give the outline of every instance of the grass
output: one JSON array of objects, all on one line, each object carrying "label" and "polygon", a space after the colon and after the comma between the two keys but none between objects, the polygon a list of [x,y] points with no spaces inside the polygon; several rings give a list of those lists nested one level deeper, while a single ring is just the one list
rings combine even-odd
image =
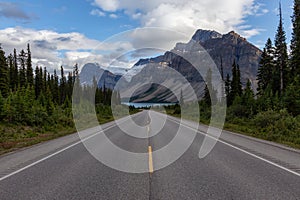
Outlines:
[{"label": "grass", "polygon": [[[294,117],[290,115],[284,110],[280,111],[268,111],[259,113],[251,118],[236,117],[231,113],[227,113],[227,118],[223,129],[226,130],[245,135],[261,139],[278,143],[294,148],[300,149],[300,116]],[[191,114],[191,116],[183,116],[185,119],[197,122],[207,125],[209,125],[210,121],[209,115],[204,112],[204,116],[201,116],[200,121],[196,117]],[[166,111],[166,113],[172,116],[181,118],[181,116],[176,110],[176,108],[169,107]]]},{"label": "grass", "polygon": [[[0,123],[0,155],[20,149],[26,147],[50,140],[78,132],[75,127],[58,126],[54,127],[33,127],[21,125],[10,124],[4,123]],[[104,124],[112,121],[115,119],[111,116],[109,117],[99,117],[99,124]]]},{"label": "grass", "polygon": [[75,128],[69,127],[58,127],[50,131],[51,130],[45,130],[44,128],[24,126],[25,125],[14,125],[2,123],[0,125],[0,155],[25,147],[26,147],[46,141],[67,135],[75,132],[76,130]]}]

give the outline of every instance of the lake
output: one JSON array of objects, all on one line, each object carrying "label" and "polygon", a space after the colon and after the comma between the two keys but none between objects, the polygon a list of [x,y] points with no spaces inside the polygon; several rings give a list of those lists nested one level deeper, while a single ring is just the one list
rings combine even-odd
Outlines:
[{"label": "lake", "polygon": [[150,107],[158,107],[165,106],[174,105],[177,103],[140,103],[126,102],[122,102],[123,105],[134,106],[135,108]]}]

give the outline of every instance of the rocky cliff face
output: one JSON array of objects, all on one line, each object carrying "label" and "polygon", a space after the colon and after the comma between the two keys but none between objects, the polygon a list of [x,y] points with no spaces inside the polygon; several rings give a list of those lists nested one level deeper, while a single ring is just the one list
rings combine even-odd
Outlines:
[{"label": "rocky cliff face", "polygon": [[[223,35],[214,31],[201,30],[197,30],[189,43],[178,43],[173,50],[167,52],[163,55],[159,57],[140,60],[136,65],[146,65],[142,71],[142,77],[139,73],[132,79],[143,82],[143,78],[153,76],[153,70],[147,73],[147,66],[151,65],[152,70],[154,65],[156,65],[155,76],[163,76],[160,78],[166,78],[165,74],[161,73],[164,66],[170,67],[174,69],[184,76],[189,82],[197,93],[198,98],[202,97],[205,84],[201,76],[193,66],[179,55],[185,55],[197,50],[195,47],[195,43],[200,44],[208,53],[219,69],[222,62],[225,78],[228,73],[231,77],[231,70],[234,59],[238,65],[239,64],[241,72],[241,81],[245,86],[247,79],[251,80],[254,91],[257,88],[256,77],[262,51],[250,43],[244,38],[232,31],[227,34]],[[142,97],[143,101],[152,101],[154,98],[157,102],[157,98],[147,92],[147,98],[141,92],[133,97],[135,102],[139,102],[139,96]],[[161,93],[168,92],[156,86],[156,90],[159,90]],[[168,97],[168,100],[173,101],[177,101],[177,99]],[[166,100],[162,98],[158,101],[164,102]],[[160,95],[155,92],[155,96]]]},{"label": "rocky cliff face", "polygon": [[231,69],[233,61],[236,60],[237,64],[239,64],[241,72],[241,80],[243,84],[246,84],[248,78],[253,84],[254,89],[257,87],[256,82],[256,77],[260,59],[262,51],[253,45],[236,33],[232,31],[232,32],[228,33],[219,38],[213,38],[208,40],[204,42],[199,42],[208,52],[218,67],[221,66],[221,59],[224,67],[224,75],[229,74],[231,75]]},{"label": "rocky cliff face", "polygon": [[123,76],[114,74],[107,70],[102,69],[100,65],[93,63],[89,63],[84,65],[80,73],[80,81],[82,84],[91,85],[93,84],[93,77],[95,77],[98,82],[98,87],[102,89],[105,83],[105,87],[108,88],[113,89],[115,86],[117,82],[117,81]]},{"label": "rocky cliff face", "polygon": [[[259,64],[260,58],[262,51],[249,42],[244,38],[232,31],[227,34],[223,35],[214,31],[199,30],[193,35],[192,40],[198,42],[209,54],[219,69],[222,61],[223,65],[224,73],[225,78],[228,73],[231,77],[231,70],[234,59],[240,67],[242,78],[242,83],[246,83],[248,78],[254,83],[253,87],[256,88],[256,77]],[[182,52],[191,50],[190,42],[186,44],[182,43],[177,43],[174,49],[175,51],[166,52],[163,56],[159,56],[159,57],[140,60],[136,65],[150,63],[161,63],[163,62],[170,63],[170,66],[180,72],[189,79],[194,79],[199,80],[199,77],[193,77],[193,71],[188,63],[183,59],[176,55],[176,51]]]}]

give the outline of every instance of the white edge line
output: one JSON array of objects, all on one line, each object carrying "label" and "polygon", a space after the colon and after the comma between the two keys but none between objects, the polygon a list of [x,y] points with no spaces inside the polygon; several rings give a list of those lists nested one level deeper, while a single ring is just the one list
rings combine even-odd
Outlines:
[{"label": "white edge line", "polygon": [[184,124],[181,124],[173,119],[170,118],[168,119],[178,124],[179,125],[183,125],[185,127],[198,132],[199,133],[203,135],[211,138],[217,141],[235,149],[247,154],[251,156],[261,160],[279,168],[291,173],[295,175],[300,177],[300,173],[298,173],[285,167],[273,162],[259,156],[245,150],[228,143],[223,141],[224,140],[218,139],[207,134],[189,126]]},{"label": "white edge line", "polygon": [[91,135],[83,139],[80,139],[79,141],[60,150],[45,157],[30,164],[11,173],[0,178],[0,181],[2,181],[8,178],[25,170],[46,160],[52,157],[69,149],[91,138],[103,132],[116,126],[116,124],[113,125],[108,127],[104,129],[99,132],[94,133]]}]

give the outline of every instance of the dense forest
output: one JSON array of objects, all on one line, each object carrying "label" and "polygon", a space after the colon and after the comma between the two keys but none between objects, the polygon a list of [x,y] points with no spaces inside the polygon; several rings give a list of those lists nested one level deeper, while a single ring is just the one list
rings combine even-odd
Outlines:
[{"label": "dense forest", "polygon": [[[71,72],[66,73],[61,65],[59,75],[55,69],[52,74],[45,68],[37,67],[33,69],[31,57],[32,57],[29,43],[26,51],[22,50],[18,53],[16,49],[6,57],[4,50],[0,47],[0,150],[10,149],[14,147],[24,146],[44,140],[75,132],[75,130],[72,113],[72,96],[74,84],[79,84],[82,96],[88,96],[92,90],[95,91],[95,102],[97,114],[100,123],[104,123],[113,120],[112,114],[110,106],[113,94],[111,89],[105,88],[98,88],[95,78],[91,86],[86,85],[82,86],[80,83],[79,73],[77,63]],[[117,93],[115,98],[120,96]]]},{"label": "dense forest", "polygon": [[[256,94],[253,90],[249,80],[244,88],[241,80],[240,67],[233,59],[232,70],[232,77],[222,74],[225,87],[227,107],[227,112],[225,128],[231,130],[266,139],[291,145],[296,147],[300,147],[300,2],[295,0],[294,8],[294,12],[292,17],[293,29],[290,53],[288,53],[286,34],[283,23],[281,8],[279,10],[279,23],[273,44],[271,39],[268,39],[262,54],[257,76],[258,84],[258,90]],[[200,121],[207,124],[209,123],[211,115],[211,102],[215,102],[216,94],[214,94],[211,81],[211,72],[207,72],[206,87],[204,91],[204,98],[199,102],[200,110]],[[180,115],[180,107],[178,105],[166,107],[169,114]],[[219,71],[223,71],[221,66]]]}]

